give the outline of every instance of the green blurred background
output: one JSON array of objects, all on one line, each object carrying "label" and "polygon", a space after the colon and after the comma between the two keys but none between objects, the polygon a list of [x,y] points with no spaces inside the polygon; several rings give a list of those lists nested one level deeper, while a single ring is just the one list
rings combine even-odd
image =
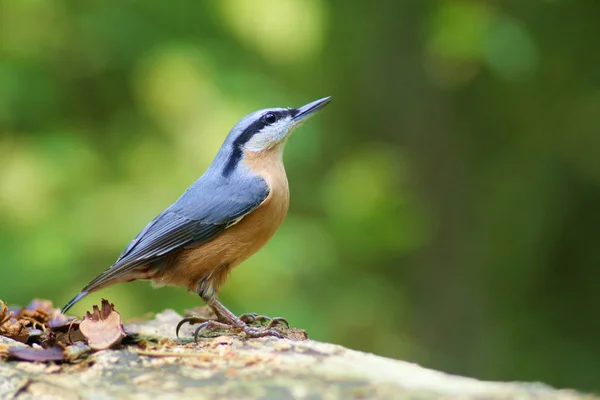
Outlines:
[{"label": "green blurred background", "polygon": [[[212,1],[116,0],[88,1],[0,0],[0,254],[1,258],[0,297],[9,303],[24,304],[34,297],[49,298],[60,306],[112,262],[145,224],[180,195],[207,167],[228,131],[245,114],[263,107],[299,105],[330,94],[334,102],[292,136],[285,157],[291,189],[291,210],[282,227],[266,248],[233,272],[220,297],[236,313],[250,311],[283,316],[309,332],[310,337],[487,380],[539,380],[561,387],[600,391],[600,50],[600,4],[595,0],[430,1],[420,0],[365,2],[310,0],[230,0]],[[114,302],[127,319],[173,307],[180,312],[202,302],[179,287],[153,290],[146,281],[120,285],[89,296],[72,310],[79,315],[104,296]]]}]

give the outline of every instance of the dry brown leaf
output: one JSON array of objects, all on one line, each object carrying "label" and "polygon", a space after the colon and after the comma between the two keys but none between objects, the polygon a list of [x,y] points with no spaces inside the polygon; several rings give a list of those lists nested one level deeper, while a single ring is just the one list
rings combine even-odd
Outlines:
[{"label": "dry brown leaf", "polygon": [[[73,317],[67,317],[61,314],[59,309],[54,308],[51,301],[38,299],[34,299],[27,307],[21,307],[9,308],[0,300],[0,334],[30,345],[38,345],[38,347],[20,347],[0,345],[0,356],[13,358],[26,361],[63,361],[73,359],[91,349],[83,343],[84,338],[78,328],[78,321]],[[72,345],[65,348],[68,343]]]},{"label": "dry brown leaf", "polygon": [[52,301],[43,299],[35,298],[27,305],[26,309],[33,312],[39,312],[44,314],[49,315],[53,313],[55,309],[54,309]]},{"label": "dry brown leaf", "polygon": [[[9,308],[0,300],[0,335],[6,336],[18,341],[25,343],[48,343],[48,347],[52,347],[56,341],[53,332],[66,332],[74,318],[62,315],[59,309],[53,307],[52,301],[39,299],[34,299],[30,304],[24,307]],[[64,342],[62,339],[57,342]]]},{"label": "dry brown leaf", "polygon": [[2,335],[21,342],[26,342],[29,337],[29,331],[26,325],[28,325],[29,321],[20,319],[15,315],[15,311],[10,309],[0,299],[0,335]]},{"label": "dry brown leaf", "polygon": [[87,340],[89,347],[95,350],[103,350],[119,344],[126,335],[122,323],[121,315],[114,309],[114,305],[110,303],[106,300],[102,298],[101,309],[94,305],[92,313],[87,312],[79,326],[81,332]]}]

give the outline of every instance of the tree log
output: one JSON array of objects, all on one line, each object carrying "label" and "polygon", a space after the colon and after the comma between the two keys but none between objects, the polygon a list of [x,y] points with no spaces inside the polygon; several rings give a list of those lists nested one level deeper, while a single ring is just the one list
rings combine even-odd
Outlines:
[{"label": "tree log", "polygon": [[[271,338],[245,339],[236,335],[223,335],[200,339],[196,345],[190,337],[193,331],[190,326],[182,328],[181,339],[175,338],[174,327],[182,317],[171,310],[166,310],[152,320],[125,325],[127,332],[136,334],[137,340],[114,349],[88,353],[75,361],[49,364],[14,361],[0,361],[0,399],[7,399],[226,399],[353,399],[357,398],[406,399],[437,399],[441,398],[482,399],[592,399],[596,397],[571,390],[556,390],[541,383],[515,383],[489,382],[452,375],[424,368],[412,363],[378,356],[348,349],[341,346],[309,340],[302,340],[302,331],[296,330],[296,340]],[[25,345],[0,336],[0,347]]]}]

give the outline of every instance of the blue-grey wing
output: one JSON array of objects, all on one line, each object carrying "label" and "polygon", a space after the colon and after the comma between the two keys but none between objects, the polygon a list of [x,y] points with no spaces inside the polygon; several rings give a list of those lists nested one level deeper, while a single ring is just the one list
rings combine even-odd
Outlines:
[{"label": "blue-grey wing", "polygon": [[270,189],[264,180],[257,178],[249,181],[233,182],[217,185],[206,184],[201,180],[188,189],[180,199],[158,216],[143,229],[122,253],[114,265],[87,285],[82,291],[89,292],[115,278],[131,271],[140,266],[149,264],[160,259],[172,251],[192,245],[197,245],[211,240],[245,215],[257,208],[267,197]]}]

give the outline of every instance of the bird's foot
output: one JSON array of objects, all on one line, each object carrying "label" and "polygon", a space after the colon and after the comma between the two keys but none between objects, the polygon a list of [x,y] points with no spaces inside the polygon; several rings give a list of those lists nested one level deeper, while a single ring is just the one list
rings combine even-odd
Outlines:
[{"label": "bird's foot", "polygon": [[176,333],[179,338],[179,330],[183,324],[188,323],[192,325],[199,324],[193,333],[196,343],[199,336],[202,331],[216,329],[227,331],[242,332],[249,338],[256,338],[269,336],[273,336],[279,338],[283,337],[281,332],[273,328],[278,327],[285,327],[289,328],[289,323],[283,318],[278,317],[274,318],[269,317],[255,313],[247,313],[237,317],[232,313],[217,300],[213,300],[210,304],[218,319],[214,319],[198,316],[193,316],[187,317],[181,320],[176,327]]},{"label": "bird's foot", "polygon": [[289,328],[290,326],[288,322],[285,318],[279,317],[270,317],[262,315],[255,313],[244,313],[238,317],[240,320],[248,325],[254,324],[263,326],[262,325],[266,324],[265,329],[270,329],[275,326],[280,325]]},{"label": "bird's foot", "polygon": [[256,338],[269,336],[273,336],[278,338],[282,338],[281,333],[274,329],[272,329],[272,326],[280,324],[282,319],[274,319],[268,318],[269,321],[265,327],[256,328],[251,326],[239,319],[239,323],[232,323],[199,317],[186,317],[180,321],[176,327],[176,334],[179,338],[179,331],[182,325],[188,323],[191,325],[199,324],[194,332],[194,340],[197,344],[200,335],[203,331],[210,330],[217,330],[243,332],[248,338]]}]

